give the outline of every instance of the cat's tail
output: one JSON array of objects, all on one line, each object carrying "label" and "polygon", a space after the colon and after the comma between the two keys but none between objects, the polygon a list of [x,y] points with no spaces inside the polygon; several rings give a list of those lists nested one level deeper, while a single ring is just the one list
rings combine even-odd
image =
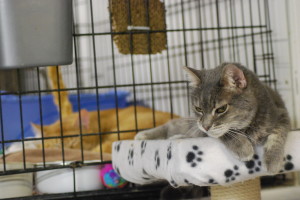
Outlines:
[{"label": "cat's tail", "polygon": [[71,102],[70,102],[68,97],[68,93],[65,89],[65,85],[63,81],[61,72],[59,66],[48,66],[47,68],[47,72],[49,79],[51,87],[54,90],[59,90],[57,91],[53,91],[52,93],[54,97],[54,102],[57,107],[58,111],[63,115],[61,116],[67,116],[72,113],[73,113],[72,106]]}]

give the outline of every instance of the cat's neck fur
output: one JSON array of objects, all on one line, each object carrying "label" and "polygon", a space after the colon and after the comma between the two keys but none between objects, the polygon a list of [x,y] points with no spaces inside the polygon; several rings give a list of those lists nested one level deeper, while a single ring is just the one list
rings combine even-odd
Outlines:
[{"label": "cat's neck fur", "polygon": [[240,69],[242,69],[246,77],[248,84],[247,92],[252,92],[254,99],[251,99],[251,101],[256,101],[256,108],[256,113],[251,124],[246,129],[246,134],[249,134],[257,140],[256,144],[260,144],[264,142],[274,126],[273,122],[274,123],[278,122],[279,119],[282,123],[288,129],[290,129],[290,120],[284,103],[282,99],[279,94],[272,89],[267,85],[259,80],[257,76],[251,71],[246,68],[236,64]]}]

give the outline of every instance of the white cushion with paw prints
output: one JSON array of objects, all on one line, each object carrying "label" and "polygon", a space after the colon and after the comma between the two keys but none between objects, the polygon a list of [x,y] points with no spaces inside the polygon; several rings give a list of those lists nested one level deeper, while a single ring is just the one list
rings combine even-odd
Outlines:
[{"label": "white cushion with paw prints", "polygon": [[[144,141],[138,140],[118,141],[113,143],[112,160],[114,169],[125,179],[136,184],[145,184],[161,180],[166,180],[175,187],[193,184],[201,186],[206,186],[218,184],[221,185],[226,185],[247,180],[252,179],[258,176],[270,175],[267,171],[263,162],[263,148],[259,146],[256,147],[256,152],[252,159],[244,162],[239,160],[218,140],[209,137],[203,138],[176,139],[172,140],[146,140]],[[300,131],[289,132],[285,148],[284,161],[282,169],[279,173],[294,171],[300,170]]]}]

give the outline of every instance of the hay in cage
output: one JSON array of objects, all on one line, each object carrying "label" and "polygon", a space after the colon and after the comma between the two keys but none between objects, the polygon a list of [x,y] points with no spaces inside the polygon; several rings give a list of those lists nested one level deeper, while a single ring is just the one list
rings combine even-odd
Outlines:
[{"label": "hay in cage", "polygon": [[166,33],[165,12],[165,8],[164,4],[159,0],[110,0],[110,9],[112,20],[112,30],[115,34],[113,35],[113,39],[118,48],[120,53],[125,54],[154,54],[159,53],[166,49],[167,39]]}]

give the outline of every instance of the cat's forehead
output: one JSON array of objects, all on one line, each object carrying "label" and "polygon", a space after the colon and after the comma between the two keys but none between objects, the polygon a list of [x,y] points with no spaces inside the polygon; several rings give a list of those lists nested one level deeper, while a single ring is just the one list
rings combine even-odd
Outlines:
[{"label": "cat's forehead", "polygon": [[221,67],[217,67],[212,69],[207,69],[196,71],[199,73],[197,74],[201,80],[201,83],[204,83],[215,82],[219,81],[222,73],[222,69]]},{"label": "cat's forehead", "polygon": [[205,107],[208,109],[214,108],[214,107],[220,105],[218,104],[223,104],[226,99],[227,99],[222,91],[222,89],[219,84],[219,81],[208,81],[201,84],[201,87],[195,88],[192,89],[191,94],[191,98],[194,104],[199,105],[197,106]]},{"label": "cat's forehead", "polygon": [[217,89],[211,86],[206,86],[208,87],[204,87],[198,88],[193,90],[191,94],[192,98],[192,101],[198,105],[203,107],[204,106],[210,107],[215,105],[218,100],[218,94]]},{"label": "cat's forehead", "polygon": [[191,94],[192,99],[193,103],[200,106],[204,108],[211,109],[218,105],[226,103],[228,95],[228,94],[225,95],[221,86],[220,83],[222,71],[222,68],[218,67],[219,68],[210,69],[206,70],[198,71],[198,75],[201,81],[201,83],[199,87],[195,88],[192,89]]}]

